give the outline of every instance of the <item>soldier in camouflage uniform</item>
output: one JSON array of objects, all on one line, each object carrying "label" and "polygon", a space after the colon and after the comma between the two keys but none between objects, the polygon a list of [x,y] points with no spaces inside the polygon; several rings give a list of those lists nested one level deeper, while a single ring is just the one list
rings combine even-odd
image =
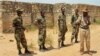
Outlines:
[{"label": "soldier in camouflage uniform", "polygon": [[42,50],[40,49],[47,50],[47,48],[45,46],[46,33],[46,21],[45,16],[45,12],[41,10],[40,12],[41,16],[42,17],[36,19],[38,20],[34,21],[37,23],[39,31],[39,49]]},{"label": "soldier in camouflage uniform", "polygon": [[20,55],[21,53],[22,55],[21,48],[20,44],[22,44],[22,45],[25,49],[25,53],[28,54],[32,53],[28,50],[27,43],[25,37],[24,30],[25,32],[25,28],[23,27],[23,23],[22,16],[21,16],[23,12],[22,13],[21,9],[17,9],[19,10],[16,10],[18,18],[17,16],[13,21],[13,25],[15,32],[15,37],[17,45],[17,47]]},{"label": "soldier in camouflage uniform", "polygon": [[71,23],[73,30],[72,32],[71,43],[75,37],[75,43],[78,43],[77,39],[78,37],[79,28],[79,24],[74,24],[74,22],[78,19],[79,15],[78,13],[78,9],[76,9],[72,12],[74,12],[71,19]]},{"label": "soldier in camouflage uniform", "polygon": [[63,13],[59,16],[58,21],[59,33],[59,40],[58,38],[59,46],[60,47],[61,46],[65,46],[64,42],[65,38],[65,35],[67,31],[66,18],[65,12],[65,8],[63,6],[61,9],[61,13]]}]

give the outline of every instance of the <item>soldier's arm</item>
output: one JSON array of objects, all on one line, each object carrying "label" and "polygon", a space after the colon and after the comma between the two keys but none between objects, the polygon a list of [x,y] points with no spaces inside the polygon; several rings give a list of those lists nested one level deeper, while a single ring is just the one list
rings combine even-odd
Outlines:
[{"label": "soldier's arm", "polygon": [[71,19],[71,24],[73,24],[74,20],[74,16],[72,16]]},{"label": "soldier's arm", "polygon": [[19,23],[18,24],[20,28],[21,26],[21,29],[25,30],[25,28],[23,24],[23,20],[21,19],[20,18],[21,22]]},{"label": "soldier's arm", "polygon": [[36,27],[37,26],[39,25],[39,18],[35,19],[34,23]]},{"label": "soldier's arm", "polygon": [[34,22],[35,26],[37,23],[37,19],[35,19]]},{"label": "soldier's arm", "polygon": [[59,24],[60,26],[60,22],[58,18],[58,27],[60,27]]},{"label": "soldier's arm", "polygon": [[46,20],[43,21],[43,26],[46,27]]},{"label": "soldier's arm", "polygon": [[60,32],[62,28],[62,20],[60,15],[59,17],[58,22],[58,27]]},{"label": "soldier's arm", "polygon": [[82,17],[80,16],[75,22],[74,24],[80,24],[81,22]]},{"label": "soldier's arm", "polygon": [[13,27],[17,27],[16,26],[15,23],[16,25],[16,20],[14,18],[12,25]]},{"label": "soldier's arm", "polygon": [[60,29],[60,19],[61,17],[59,15],[58,22],[58,26]]}]

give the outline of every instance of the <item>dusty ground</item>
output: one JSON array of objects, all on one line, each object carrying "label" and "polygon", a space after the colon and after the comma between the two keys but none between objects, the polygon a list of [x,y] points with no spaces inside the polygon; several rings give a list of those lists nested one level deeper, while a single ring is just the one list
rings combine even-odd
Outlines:
[{"label": "dusty ground", "polygon": [[[57,33],[58,35],[57,30],[56,28],[56,30],[48,29],[47,36],[49,40],[53,40],[51,42],[53,47],[56,48],[56,49],[54,49],[47,51],[41,51],[43,52],[38,51],[38,49],[37,38],[38,40],[37,36],[38,38],[37,30],[33,32],[27,32],[25,33],[26,35],[27,40],[29,49],[32,51],[34,50],[37,54],[35,55],[18,55],[17,47],[16,46],[16,42],[14,38],[14,34],[4,34],[4,36],[2,37],[0,37],[0,56],[89,56],[91,55],[86,54],[82,55],[80,55],[79,48],[80,50],[80,43],[67,46],[68,47],[64,47],[60,49],[57,49],[57,38],[58,38]],[[92,25],[91,28],[91,50],[93,53],[93,55],[92,56],[100,56],[100,42],[99,44],[100,40],[100,37],[99,39],[100,35],[100,25]],[[70,44],[71,33],[69,30],[66,34],[66,39],[65,44]],[[14,42],[10,42],[10,40],[14,40]]]}]

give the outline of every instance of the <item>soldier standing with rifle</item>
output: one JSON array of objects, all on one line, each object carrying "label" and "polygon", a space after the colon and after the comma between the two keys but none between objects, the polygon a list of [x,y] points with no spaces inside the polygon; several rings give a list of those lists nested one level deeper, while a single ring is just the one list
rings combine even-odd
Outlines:
[{"label": "soldier standing with rifle", "polygon": [[22,13],[24,12],[20,9],[16,10],[18,18],[17,16],[13,21],[13,25],[15,32],[15,37],[17,45],[17,47],[20,55],[21,53],[22,55],[21,48],[20,44],[23,44],[21,45],[25,48],[25,52],[26,54],[30,54],[32,53],[28,50],[27,43],[24,32],[25,30],[25,28],[23,26]]},{"label": "soldier standing with rifle", "polygon": [[46,23],[45,14],[44,10],[41,10],[40,13],[41,17],[36,20],[35,19],[35,23],[37,23],[39,31],[38,35],[39,33],[39,48],[40,50],[44,49],[42,50],[47,50],[47,48],[45,46],[46,33]]},{"label": "soldier standing with rifle", "polygon": [[73,29],[72,32],[71,42],[73,42],[74,37],[75,39],[75,43],[78,43],[78,39],[77,41],[78,37],[79,28],[79,24],[74,24],[76,20],[77,20],[79,16],[78,11],[79,13],[78,9],[76,9],[72,12],[74,12],[71,19],[71,24]]},{"label": "soldier standing with rifle", "polygon": [[65,8],[63,6],[61,9],[61,14],[58,19],[58,23],[59,31],[59,37],[58,41],[59,43],[59,47],[62,46],[62,47],[66,45],[64,44],[65,36],[65,35],[68,29],[67,28],[66,21]]}]

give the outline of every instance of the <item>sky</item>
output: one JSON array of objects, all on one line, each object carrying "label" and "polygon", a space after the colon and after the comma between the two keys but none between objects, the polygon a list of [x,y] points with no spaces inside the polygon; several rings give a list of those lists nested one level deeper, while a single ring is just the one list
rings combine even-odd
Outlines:
[{"label": "sky", "polygon": [[[15,1],[27,2],[31,2],[36,3],[34,2],[43,3],[47,3],[51,4],[58,3],[63,3],[76,4],[85,4],[96,5],[100,6],[100,0],[17,0]],[[14,1],[16,0],[12,0]]]}]

